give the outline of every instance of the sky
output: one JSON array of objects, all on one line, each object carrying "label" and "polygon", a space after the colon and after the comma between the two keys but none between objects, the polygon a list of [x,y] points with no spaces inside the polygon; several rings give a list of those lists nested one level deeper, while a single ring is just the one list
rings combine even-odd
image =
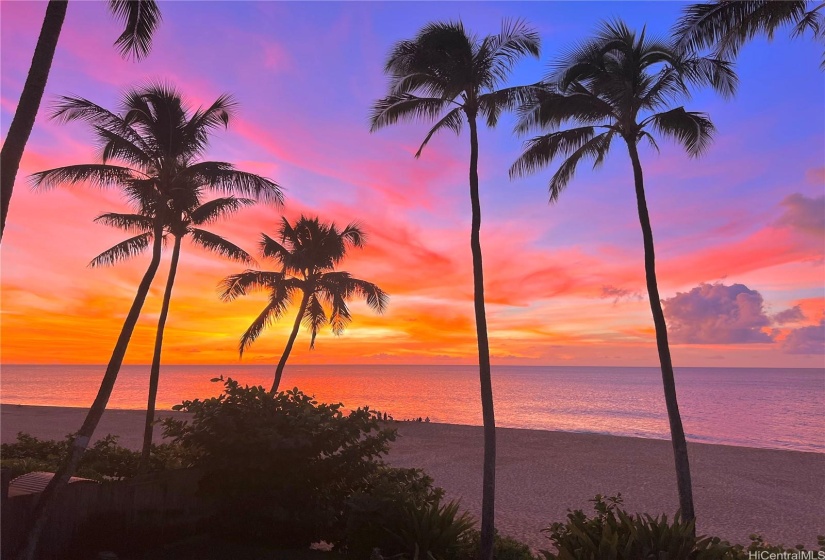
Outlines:
[{"label": "sky", "polygon": [[[195,108],[230,92],[239,103],[227,130],[215,133],[205,156],[275,179],[285,190],[286,207],[258,204],[211,228],[253,254],[263,232],[275,237],[282,215],[293,221],[303,213],[342,225],[356,220],[368,234],[365,248],[352,250],[340,269],[377,284],[391,296],[388,311],[379,316],[360,303],[352,303],[354,321],[340,338],[323,331],[311,352],[307,332],[300,333],[291,358],[295,364],[473,364],[477,359],[472,297],[468,172],[469,136],[446,133],[431,140],[420,159],[412,158],[429,126],[407,122],[370,134],[370,105],[386,93],[385,59],[394,42],[412,37],[429,21],[459,19],[479,36],[498,32],[504,18],[522,18],[540,32],[542,57],[517,64],[508,85],[536,82],[559,55],[594,32],[600,20],[617,17],[650,34],[667,36],[683,5],[677,2],[393,3],[161,2],[163,17],[149,56],[138,63],[122,59],[112,45],[121,30],[101,2],[70,2],[39,116],[21,165],[0,254],[2,313],[0,348],[3,363],[106,363],[149,258],[145,254],[110,268],[88,268],[89,260],[124,238],[123,233],[91,221],[102,212],[129,210],[120,193],[79,186],[32,191],[25,177],[35,172],[64,165],[98,161],[90,130],[81,123],[60,124],[47,118],[58,95],[79,95],[114,110],[124,90],[158,80],[175,85]],[[820,48],[808,37],[792,39],[783,30],[770,42],[760,38],[744,46],[736,65],[741,87],[732,101],[698,90],[684,107],[708,113],[718,129],[711,150],[694,160],[677,146],[662,139],[659,154],[643,145],[641,155],[656,246],[658,279],[676,366],[731,367],[822,367],[825,354],[825,89]],[[506,173],[526,140],[513,134],[514,117],[506,115],[496,129],[480,131],[480,180],[486,301],[493,364],[655,366],[658,362],[644,279],[643,250],[628,156],[618,143],[601,169],[583,165],[557,203],[548,204],[547,185],[555,167],[512,182]],[[237,340],[267,302],[260,292],[226,303],[217,298],[219,280],[245,267],[184,243],[164,344],[164,362],[182,364],[238,364]],[[27,73],[46,2],[0,2],[0,124],[5,137]],[[166,254],[126,356],[126,363],[149,363],[168,263]],[[294,308],[247,349],[240,363],[266,364],[278,361],[292,324]],[[259,268],[275,270],[276,264],[259,258]]]}]

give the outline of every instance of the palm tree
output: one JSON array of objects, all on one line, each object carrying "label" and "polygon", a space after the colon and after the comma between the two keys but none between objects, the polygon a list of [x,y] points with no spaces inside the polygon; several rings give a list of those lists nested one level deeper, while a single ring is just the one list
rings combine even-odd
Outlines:
[{"label": "palm tree", "polygon": [[425,138],[415,156],[419,157],[424,147],[436,132],[447,129],[459,134],[466,118],[470,134],[470,157],[469,182],[472,214],[471,247],[473,262],[474,298],[484,432],[484,464],[481,533],[481,556],[483,560],[492,560],[494,533],[495,461],[495,425],[484,293],[482,254],[480,242],[481,209],[479,199],[477,118],[481,116],[491,128],[495,126],[502,111],[513,108],[529,94],[530,88],[516,87],[497,90],[503,83],[517,61],[527,55],[539,56],[539,35],[520,21],[511,22],[505,21],[499,34],[479,38],[468,34],[461,22],[437,22],[426,25],[413,40],[400,41],[393,48],[385,67],[390,79],[388,95],[374,104],[371,120],[371,131],[405,120],[437,121]]},{"label": "palm tree", "polygon": [[328,322],[334,334],[340,335],[352,319],[346,302],[356,296],[362,297],[370,307],[381,313],[387,308],[388,296],[373,283],[351,277],[350,273],[333,270],[345,257],[349,247],[362,247],[365,235],[357,224],[351,224],[339,231],[334,223],[326,224],[315,218],[301,217],[293,226],[284,217],[279,232],[280,242],[262,233],[261,254],[281,264],[281,272],[250,270],[225,278],[221,284],[221,300],[230,301],[252,290],[263,289],[269,291],[269,303],[242,336],[239,345],[240,354],[254,342],[267,326],[284,315],[295,295],[302,294],[298,310],[291,333],[277,367],[271,393],[278,390],[284,369],[302,322],[309,328],[311,334],[310,349],[314,348],[317,333]]},{"label": "palm tree", "polygon": [[[726,58],[735,57],[745,42],[759,35],[766,35],[770,40],[780,27],[792,26],[792,36],[799,36],[810,30],[818,41],[825,42],[825,21],[820,10],[825,6],[825,2],[810,0],[715,0],[709,2],[689,5],[684,9],[683,14],[674,27],[674,33],[682,46],[696,50],[712,49],[717,57]],[[820,67],[825,68],[825,56]]]},{"label": "palm tree", "polygon": [[[174,239],[169,271],[157,327],[150,378],[143,444],[139,472],[148,471],[153,434],[155,407],[159,379],[163,337],[183,238],[189,235],[194,243],[206,249],[231,259],[250,264],[254,262],[247,252],[222,237],[196,226],[212,223],[237,211],[244,206],[255,204],[255,200],[247,198],[223,197],[198,205],[200,190],[193,184],[191,189],[179,189],[175,191],[166,216],[169,221],[164,228]],[[89,264],[93,267],[112,265],[119,261],[135,256],[147,248],[152,235],[153,215],[107,213],[97,217],[94,221],[129,231],[141,233],[118,244],[97,256]]]},{"label": "palm tree", "polygon": [[[45,88],[68,4],[67,0],[51,0],[48,4],[28,75],[0,154],[0,241],[2,238],[15,181],[24,150],[32,130]],[[151,39],[160,21],[161,15],[155,0],[109,0],[108,5],[113,15],[124,23],[124,30],[115,43],[123,56],[132,56],[137,60],[147,55],[151,46]]]},{"label": "palm tree", "polygon": [[221,95],[209,108],[190,111],[176,90],[168,85],[151,85],[125,93],[119,115],[80,97],[61,97],[52,116],[62,122],[80,120],[89,123],[102,146],[101,163],[72,165],[40,172],[32,176],[34,185],[45,188],[67,183],[89,183],[97,186],[120,188],[143,216],[152,216],[152,257],[122,328],[95,399],[70,449],[68,457],[48,485],[35,508],[21,558],[34,559],[40,537],[47,523],[57,495],[64,489],[86,449],[104,411],[120,369],[128,344],[160,261],[162,235],[177,192],[190,191],[193,184],[204,190],[214,190],[254,197],[281,204],[282,196],[279,186],[269,179],[237,170],[229,163],[199,160],[206,148],[210,133],[219,128],[228,126],[234,103],[229,95]]},{"label": "palm tree", "polygon": [[[694,519],[694,511],[687,449],[678,406],[666,326],[657,285],[653,237],[645,196],[643,175],[637,145],[643,137],[656,146],[651,131],[680,142],[691,156],[698,157],[709,145],[714,128],[706,114],[686,111],[683,107],[670,108],[676,99],[689,96],[689,85],[708,85],[725,95],[733,95],[737,80],[726,61],[688,57],[668,43],[647,38],[644,31],[638,35],[621,22],[604,23],[596,37],[584,43],[555,64],[555,70],[547,79],[545,89],[523,108],[517,130],[523,132],[546,127],[552,131],[528,141],[524,152],[511,167],[511,176],[519,176],[537,171],[557,158],[564,160],[549,182],[550,201],[555,201],[572,178],[579,163],[588,159],[593,160],[595,168],[603,162],[614,139],[620,138],[626,144],[633,168],[639,218],[643,234],[647,290],[654,322],[676,468],[681,513],[684,519]],[[581,123],[580,127],[561,129],[568,122]]]}]

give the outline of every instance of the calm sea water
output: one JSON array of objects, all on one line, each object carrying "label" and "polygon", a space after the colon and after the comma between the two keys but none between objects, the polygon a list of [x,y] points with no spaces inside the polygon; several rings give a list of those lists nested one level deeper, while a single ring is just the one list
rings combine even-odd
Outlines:
[{"label": "calm sea water", "polygon": [[[678,368],[676,372],[678,395],[685,429],[690,441],[743,446],[825,452],[825,369]],[[497,426],[667,439],[669,435],[659,368],[559,367],[493,367]],[[367,405],[400,419],[426,417],[435,422],[481,425],[477,368],[470,366],[295,366],[286,369],[281,388],[298,387],[325,402],[341,402],[349,408]],[[3,365],[0,398],[4,404],[88,407],[95,396],[104,366]],[[218,394],[221,386],[209,380],[222,374],[248,384],[271,385],[275,366],[170,366],[162,368],[157,407],[165,410],[185,399],[202,398]],[[149,366],[123,366],[109,404],[110,408],[145,409]]]}]

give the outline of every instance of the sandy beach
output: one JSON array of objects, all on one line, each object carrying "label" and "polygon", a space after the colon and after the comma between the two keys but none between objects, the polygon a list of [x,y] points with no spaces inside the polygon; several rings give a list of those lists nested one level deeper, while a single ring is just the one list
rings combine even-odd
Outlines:
[{"label": "sandy beach", "polygon": [[[568,508],[590,508],[588,500],[597,494],[614,495],[621,491],[627,510],[673,514],[678,504],[670,443],[665,441],[575,433],[509,429],[498,429],[497,497],[497,526],[500,531],[542,549],[547,541],[539,532],[551,522],[564,519]],[[760,533],[770,542],[815,545],[817,534],[825,534],[825,454],[745,448],[716,445],[689,444],[699,532],[713,534],[735,542],[747,543],[749,533]],[[424,468],[451,498],[460,498],[464,507],[478,516],[480,510],[482,431],[480,427],[443,424],[398,423],[399,438],[393,445],[387,461],[394,466]],[[61,438],[80,426],[85,409],[5,405],[1,406],[2,443],[14,442],[17,432],[24,431],[41,438]],[[141,411],[107,410],[97,431],[99,437],[110,433],[120,435],[120,443],[134,449],[140,446],[143,417]]]}]

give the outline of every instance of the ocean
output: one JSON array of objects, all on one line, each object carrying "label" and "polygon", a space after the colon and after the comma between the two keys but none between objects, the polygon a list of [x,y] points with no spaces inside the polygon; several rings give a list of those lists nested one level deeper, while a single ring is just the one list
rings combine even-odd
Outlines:
[{"label": "ocean", "polygon": [[[684,427],[689,441],[707,443],[825,453],[825,369],[723,368],[676,368],[676,384]],[[493,366],[493,381],[497,425],[501,427],[583,432],[667,440],[669,434],[659,368],[652,367],[583,367]],[[366,405],[399,419],[429,418],[433,422],[481,425],[478,375],[476,366],[421,366],[375,365],[317,366],[295,365],[286,368],[281,389],[296,387],[324,402],[342,402],[348,409]],[[93,400],[105,367],[98,365],[2,365],[0,400],[4,404],[88,407]],[[209,380],[224,374],[245,384],[260,384],[270,388],[275,366],[213,366],[171,365],[162,367],[157,409],[168,409],[185,399],[203,398],[219,394],[221,386]],[[122,409],[145,409],[150,366],[123,366],[108,407]]]}]

